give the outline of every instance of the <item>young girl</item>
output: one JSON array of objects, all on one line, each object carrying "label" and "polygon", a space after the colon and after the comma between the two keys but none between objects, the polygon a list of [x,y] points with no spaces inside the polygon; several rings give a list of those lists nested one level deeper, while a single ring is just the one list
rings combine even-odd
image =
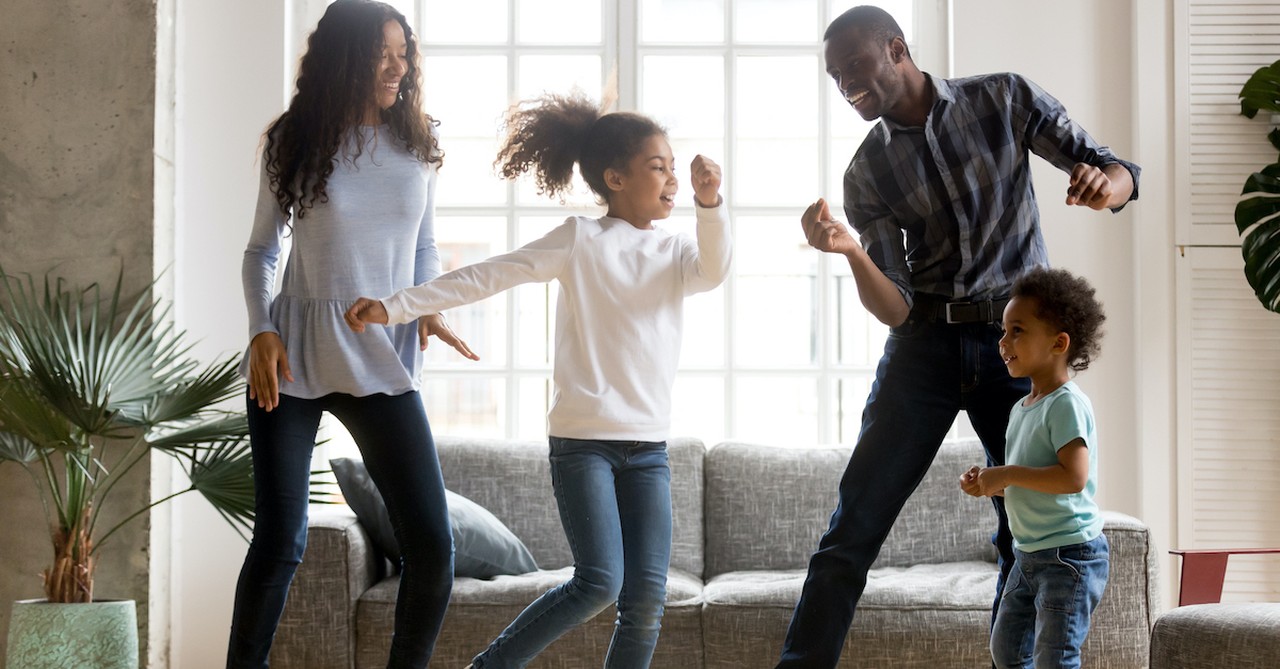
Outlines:
[{"label": "young girl", "polygon": [[[424,667],[430,659],[452,586],[451,535],[441,473],[418,389],[422,347],[431,333],[471,356],[438,316],[388,330],[383,337],[357,337],[341,326],[338,318],[349,301],[367,292],[387,292],[426,281],[440,273],[433,232],[433,192],[441,154],[421,104],[416,42],[404,16],[386,4],[364,0],[340,0],[330,5],[310,37],[290,107],[267,129],[259,198],[242,271],[251,342],[241,368],[248,381],[248,414],[254,469],[256,522],[237,587],[226,666],[264,668],[290,583],[305,548],[311,457],[321,413],[328,410],[350,430],[384,499],[402,551],[401,580],[388,667]],[[284,236],[293,237],[280,295],[272,296]]]},{"label": "young girl", "polygon": [[1070,377],[1070,370],[1084,371],[1099,351],[1100,327],[1105,318],[1092,286],[1066,271],[1036,268],[1015,282],[1003,316],[1004,335],[998,345],[1010,375],[1031,379],[1031,393],[1012,408],[1007,434],[1006,466],[971,469],[962,476],[961,489],[974,496],[1004,495],[1015,544],[1015,564],[1006,584],[992,632],[991,651],[997,668],[1073,668],[1081,666],[1080,650],[1109,576],[1109,544],[1102,532],[1103,522],[1093,498],[1096,489],[1098,444],[1091,403]]},{"label": "young girl", "polygon": [[510,253],[450,272],[424,285],[402,290],[381,301],[361,297],[346,313],[347,324],[360,333],[367,323],[399,323],[487,297],[522,283],[556,280],[561,284],[555,333],[554,398],[548,417],[552,484],[575,561],[573,578],[534,601],[472,663],[476,669],[523,667],[559,636],[616,602],[618,612],[613,639],[605,659],[605,667],[648,667],[658,637],[671,549],[670,474],[666,450],[672,386],[681,342],[683,297],[719,286],[729,271],[731,249],[726,210],[719,195],[720,167],[700,155],[691,162],[698,240],[656,228],[653,223],[671,215],[677,190],[674,160],[664,130],[647,117],[631,113],[602,114],[595,105],[579,96],[548,96],[517,108],[507,118],[507,136],[497,161],[505,178],[532,171],[541,192],[554,196],[568,192],[575,162],[588,186],[609,209],[603,218],[571,217],[544,237]]}]

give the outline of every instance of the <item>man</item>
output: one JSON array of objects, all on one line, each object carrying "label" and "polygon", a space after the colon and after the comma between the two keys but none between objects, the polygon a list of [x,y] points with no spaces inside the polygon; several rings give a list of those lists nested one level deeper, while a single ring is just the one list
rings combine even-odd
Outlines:
[{"label": "man", "polygon": [[[832,218],[826,203],[818,199],[801,217],[808,243],[821,251],[846,255],[863,304],[875,317],[892,328],[864,412],[859,438],[839,487],[839,502],[815,553],[783,647],[778,669],[836,666],[870,567],[901,509],[926,472],[959,410],[965,409],[992,465],[1004,463],[1005,433],[1012,405],[1029,391],[1027,380],[1010,378],[998,351],[1002,313],[1012,282],[1027,269],[1048,263],[1032,186],[1029,152],[1037,154],[1069,174],[1066,204],[1117,211],[1137,195],[1138,167],[1116,157],[1068,118],[1060,103],[1025,78],[1008,73],[943,81],[920,71],[912,60],[900,28],[889,14],[871,5],[852,8],[833,21],[823,37],[826,69],[850,104],[866,120],[880,119],[850,162],[844,181],[845,213],[861,239]],[[1014,555],[1002,498],[993,498],[999,525],[993,537],[1001,558],[994,612]]]}]

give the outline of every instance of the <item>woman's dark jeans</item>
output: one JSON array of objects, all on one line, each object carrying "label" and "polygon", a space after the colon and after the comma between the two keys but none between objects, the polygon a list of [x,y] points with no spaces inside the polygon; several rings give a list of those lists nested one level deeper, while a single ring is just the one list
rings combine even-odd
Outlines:
[{"label": "woman's dark jeans", "polygon": [[266,669],[271,644],[286,600],[288,589],[305,550],[312,452],[322,412],[328,411],[344,424],[358,445],[371,477],[382,494],[402,553],[400,582],[388,668],[424,668],[431,656],[451,593],[453,564],[452,539],[440,466],[419,392],[392,396],[381,394],[359,397],[335,393],[311,400],[280,395],[280,404],[270,413],[247,401],[254,470],[256,518],[252,541],[237,584],[227,663],[229,669]]}]

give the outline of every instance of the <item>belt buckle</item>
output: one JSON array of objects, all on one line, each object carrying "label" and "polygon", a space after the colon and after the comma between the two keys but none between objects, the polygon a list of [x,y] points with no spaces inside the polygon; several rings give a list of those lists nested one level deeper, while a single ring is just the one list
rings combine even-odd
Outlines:
[{"label": "belt buckle", "polygon": [[965,307],[972,306],[972,303],[968,302],[947,302],[945,305],[945,309],[946,323],[951,324],[956,324],[966,322],[964,321],[958,320],[958,317],[954,316],[952,309],[954,307]]}]

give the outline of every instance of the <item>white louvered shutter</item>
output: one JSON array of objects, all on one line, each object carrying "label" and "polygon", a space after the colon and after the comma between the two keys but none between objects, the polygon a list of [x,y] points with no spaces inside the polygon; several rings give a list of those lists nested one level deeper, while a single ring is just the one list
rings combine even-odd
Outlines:
[{"label": "white louvered shutter", "polygon": [[[1263,308],[1246,282],[1233,215],[1242,185],[1249,174],[1276,160],[1276,152],[1266,139],[1270,120],[1265,113],[1252,120],[1239,115],[1238,92],[1253,71],[1280,59],[1280,1],[1177,0],[1175,19],[1175,154],[1178,158],[1177,238],[1185,250],[1177,260],[1178,328],[1178,541],[1178,548],[1280,548],[1280,316]],[[1280,555],[1231,557],[1222,601],[1280,601]]]},{"label": "white louvered shutter", "polygon": [[1252,120],[1240,115],[1238,92],[1253,71],[1280,58],[1280,1],[1228,2],[1217,0],[1185,0],[1184,28],[1179,32],[1185,46],[1174,51],[1184,93],[1177,97],[1190,103],[1179,119],[1179,134],[1187,141],[1182,164],[1188,172],[1185,194],[1190,198],[1179,231],[1180,243],[1195,245],[1233,245],[1239,242],[1232,215],[1244,180],[1251,173],[1274,161],[1277,154],[1266,139],[1269,115],[1262,113]]}]

